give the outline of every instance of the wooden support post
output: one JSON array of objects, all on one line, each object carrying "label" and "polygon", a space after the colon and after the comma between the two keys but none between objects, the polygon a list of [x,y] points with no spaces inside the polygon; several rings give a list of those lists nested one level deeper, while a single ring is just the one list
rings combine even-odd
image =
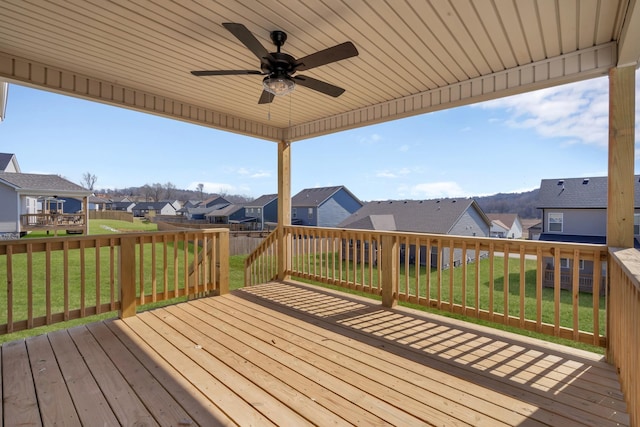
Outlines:
[{"label": "wooden support post", "polygon": [[278,147],[278,225],[277,236],[278,240],[277,249],[277,278],[280,282],[289,278],[286,272],[291,270],[291,259],[289,258],[291,254],[292,241],[291,236],[287,236],[283,227],[291,225],[291,146],[289,142],[283,140],[279,142]]},{"label": "wooden support post", "polygon": [[118,272],[120,288],[120,303],[119,318],[131,317],[136,315],[136,255],[135,251],[136,245],[136,241],[135,237],[127,236],[129,237],[122,237],[120,247],[118,265]]},{"label": "wooden support post", "polygon": [[85,195],[83,202],[83,212],[84,216],[83,233],[84,235],[88,235],[89,229],[89,197]]},{"label": "wooden support post", "polygon": [[635,103],[635,65],[621,68],[611,68],[609,75],[609,132],[607,232],[607,246],[612,247],[630,248],[634,246],[634,183]]},{"label": "wooden support post", "polygon": [[390,234],[388,235],[383,235],[381,241],[381,246],[378,253],[382,255],[381,264],[382,306],[392,308],[397,304],[399,295],[398,280],[399,248],[398,238]]},{"label": "wooden support post", "polygon": [[230,268],[229,263],[229,242],[230,234],[228,229],[219,230],[218,239],[219,245],[216,252],[218,259],[213,261],[219,265],[218,271],[219,277],[217,278],[218,286],[218,295],[229,294],[229,279],[230,281],[229,272]]}]

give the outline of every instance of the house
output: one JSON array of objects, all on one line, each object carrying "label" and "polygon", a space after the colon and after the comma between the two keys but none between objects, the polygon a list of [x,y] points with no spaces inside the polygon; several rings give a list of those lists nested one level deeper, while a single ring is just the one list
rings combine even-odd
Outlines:
[{"label": "house", "polygon": [[[375,201],[367,203],[359,210],[338,224],[339,228],[412,232],[466,236],[488,237],[490,233],[491,222],[474,199],[453,198],[451,199],[417,200],[383,201]],[[438,253],[437,248],[420,248],[420,265],[427,265],[427,253],[430,254],[429,266],[437,266]],[[440,256],[442,266],[447,266],[450,261],[449,250],[445,248]],[[459,265],[462,261],[462,254],[459,250],[454,252],[454,265]],[[415,246],[410,246],[409,262],[415,262]],[[470,259],[475,259],[476,255],[472,251],[468,251],[467,255]],[[405,245],[401,245],[401,259],[404,260]]]},{"label": "house", "polygon": [[492,221],[491,230],[491,237],[519,239],[523,237],[523,224],[518,214],[513,213],[493,213],[486,216]]},{"label": "house", "polygon": [[219,205],[227,205],[231,203],[223,197],[219,196],[213,196],[201,202],[197,205],[197,207],[202,208],[212,208]]},{"label": "house", "polygon": [[4,238],[17,238],[29,231],[38,229],[53,230],[57,233],[57,229],[87,232],[87,219],[85,214],[66,214],[62,199],[67,197],[88,199],[92,192],[57,175],[28,174],[16,172],[0,172],[0,235]]},{"label": "house", "polygon": [[[109,200],[101,197],[97,197],[92,195],[88,199],[88,211],[102,211],[107,210],[107,206],[109,206],[112,202]],[[65,203],[64,207],[64,211],[69,213],[76,212],[81,212],[83,209],[82,200],[75,198],[59,198]]]},{"label": "house", "polygon": [[0,153],[0,172],[8,172],[21,173],[20,168],[18,164],[16,156],[14,154],[6,153]]},{"label": "house", "polygon": [[277,219],[278,201],[277,194],[267,194],[259,197],[251,202],[245,204],[245,211],[244,213],[247,218],[253,218],[256,225],[256,230],[264,230],[266,224],[277,224]]},{"label": "house", "polygon": [[134,217],[140,217],[160,215],[176,215],[176,210],[174,206],[169,202],[139,202],[132,207],[132,212]]},{"label": "house", "polygon": [[[585,177],[576,178],[542,179],[539,194],[539,208],[542,212],[541,232],[538,240],[578,243],[606,244],[607,227],[608,177]],[[634,240],[636,248],[640,247],[638,240],[640,232],[640,175],[635,175],[634,180]],[[590,261],[580,262],[580,291],[591,292],[594,264]],[[573,267],[567,258],[561,258],[562,279],[561,284],[564,289],[571,289]],[[544,285],[553,287],[554,258],[545,258],[546,270]],[[606,272],[602,269],[603,279]],[[605,291],[603,286],[600,291]]]},{"label": "house", "polygon": [[137,204],[131,201],[119,201],[117,202],[111,202],[108,208],[108,210],[118,211],[131,212],[133,211],[133,207]]},{"label": "house", "polygon": [[218,205],[221,207],[212,210],[205,214],[205,218],[208,219],[209,223],[216,224],[238,224],[245,223],[244,207],[242,205],[234,204],[230,204],[226,205]]},{"label": "house", "polygon": [[291,198],[291,202],[292,210],[291,214],[292,224],[300,225],[324,227],[334,227],[342,221],[362,207],[363,203],[357,198],[344,186],[336,186],[332,187],[321,187],[304,189]]}]

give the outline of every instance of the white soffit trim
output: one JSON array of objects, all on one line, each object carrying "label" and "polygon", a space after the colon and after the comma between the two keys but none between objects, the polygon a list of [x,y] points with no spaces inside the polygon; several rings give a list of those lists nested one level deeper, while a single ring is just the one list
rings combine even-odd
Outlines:
[{"label": "white soffit trim", "polygon": [[6,116],[6,109],[8,94],[8,82],[0,81],[0,122],[2,122]]},{"label": "white soffit trim", "polygon": [[344,130],[426,113],[475,103],[541,89],[548,87],[607,75],[610,68],[616,67],[616,42],[611,42],[557,57],[494,73],[420,93],[338,115],[290,127],[285,136],[285,140],[296,141]]},{"label": "white soffit trim", "polygon": [[0,52],[0,78],[26,84],[32,87],[126,108],[219,129],[273,141],[281,141],[282,129],[251,121],[151,93],[145,92],[109,82],[52,67],[22,58]]}]

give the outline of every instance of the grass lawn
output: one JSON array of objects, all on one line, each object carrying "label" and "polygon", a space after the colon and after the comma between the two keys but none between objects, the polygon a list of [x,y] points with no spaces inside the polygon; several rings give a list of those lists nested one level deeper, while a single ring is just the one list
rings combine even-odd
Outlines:
[{"label": "grass lawn", "polygon": [[[408,303],[400,304],[421,310],[535,337],[601,353],[603,349],[492,323]],[[436,270],[427,270],[424,266],[417,269],[413,266],[407,270],[401,268],[400,281],[401,293],[405,293],[406,271],[409,275],[409,293],[415,293],[416,273],[420,278],[418,286],[420,295],[426,296],[426,275],[430,277],[430,294],[434,299],[438,294]],[[133,223],[109,220],[91,220],[90,225],[90,234],[104,234],[139,231],[156,231],[156,225],[137,220]],[[0,336],[0,343],[33,335],[117,316],[117,312],[113,311],[85,318]],[[64,306],[60,285],[65,269],[61,259],[54,257],[63,255],[54,253],[51,259],[53,283],[58,283],[58,289],[53,286],[52,298],[53,312],[61,310]],[[459,267],[442,273],[440,293],[442,299],[446,301],[449,297],[449,274],[454,274],[453,299],[458,304],[462,302],[462,269]],[[509,313],[516,316],[519,310],[520,276],[518,262],[509,264]],[[525,311],[530,319],[535,313],[535,262],[528,262],[525,269]],[[494,312],[502,312],[504,297],[503,259],[496,257],[494,267],[495,277],[493,287]],[[245,255],[230,256],[230,290],[244,287],[244,267]],[[481,278],[488,277],[489,260],[481,260],[480,269],[479,304],[484,310],[489,308],[489,283]],[[591,294],[580,294],[580,307],[579,316],[582,329],[587,330],[592,323]],[[40,288],[34,285],[34,307],[44,306],[44,267],[34,269],[33,284],[39,283]],[[561,291],[561,312],[562,325],[572,326],[572,296],[568,291]],[[26,318],[26,290],[18,291],[16,286],[14,298],[14,319]],[[543,288],[543,321],[553,323],[553,290]],[[108,261],[102,261],[100,265],[100,282],[107,281],[100,289],[102,303],[110,300],[109,282]],[[471,266],[467,270],[467,283],[466,296],[467,304],[471,306],[475,304],[475,267]],[[79,283],[80,260],[78,255],[69,257],[69,283]],[[85,281],[94,285],[96,273],[95,259],[88,256],[85,262]],[[14,266],[14,283],[26,280],[26,259]],[[375,299],[380,299],[375,295],[305,280],[303,281]],[[173,303],[187,299],[183,297],[137,307],[139,311]],[[88,305],[95,302],[96,286],[87,286],[83,294]],[[145,255],[145,290],[150,288],[146,281],[151,277],[151,256]],[[6,307],[6,282],[0,282],[0,307]],[[81,297],[78,287],[70,287],[70,299],[77,305]],[[605,300],[601,298],[601,332],[604,333]],[[109,248],[101,248],[101,260],[109,259]],[[0,277],[6,277],[6,262],[0,262]],[[183,282],[183,267],[180,263],[178,271],[179,284]],[[31,262],[45,264],[44,256],[38,260],[35,253]],[[31,233],[28,237],[46,237],[46,233]],[[6,312],[0,312],[0,323],[6,323]],[[145,254],[151,254],[151,244],[146,244]],[[169,277],[173,277],[173,265],[169,265]],[[160,278],[162,273],[156,264],[156,271]],[[353,265],[349,264],[349,270],[353,276]],[[372,283],[377,283],[376,270]],[[343,262],[343,272],[347,272],[347,266]],[[14,255],[14,263],[18,262],[18,255]],[[192,257],[192,247],[187,249]],[[183,250],[180,241],[178,251]],[[171,279],[168,288],[173,289]]]}]

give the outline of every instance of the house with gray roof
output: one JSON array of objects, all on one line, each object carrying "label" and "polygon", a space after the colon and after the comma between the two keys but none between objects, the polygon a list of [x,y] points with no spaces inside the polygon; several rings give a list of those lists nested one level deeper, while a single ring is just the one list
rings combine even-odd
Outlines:
[{"label": "house with gray roof", "polygon": [[259,197],[250,202],[246,203],[244,206],[244,214],[246,218],[253,218],[256,226],[255,230],[264,230],[271,227],[276,224],[277,224],[278,198],[277,194],[267,194]]},{"label": "house with gray roof", "polygon": [[325,227],[334,227],[342,221],[362,207],[363,203],[344,186],[335,186],[331,187],[321,187],[304,189],[291,198],[291,204],[292,208],[291,217],[291,221],[293,225],[299,225]]},{"label": "house with gray roof", "polygon": [[[244,206],[240,204],[235,204],[231,203],[225,206],[221,204],[219,208],[210,210],[209,212],[205,214],[205,218],[208,219],[209,223],[216,224],[239,224],[246,224],[250,222],[255,222],[255,218],[246,218],[244,214]],[[254,229],[253,226],[249,226],[248,229]]]},{"label": "house with gray roof", "polygon": [[491,213],[486,216],[492,221],[491,230],[491,237],[518,239],[523,238],[523,225],[518,213]]},{"label": "house with gray roof", "polygon": [[14,172],[0,172],[0,234],[6,238],[15,238],[29,231],[39,229],[53,229],[57,234],[58,228],[69,231],[87,233],[88,216],[85,212],[73,215],[64,213],[64,203],[60,200],[67,197],[85,199],[85,204],[92,192],[57,175],[29,174]]},{"label": "house with gray roof", "polygon": [[0,153],[0,172],[9,172],[20,173],[21,171],[19,166],[15,155],[10,153]]},{"label": "house with gray roof", "polygon": [[[608,177],[584,177],[580,178],[568,178],[542,179],[538,198],[538,208],[542,210],[541,232],[538,240],[579,243],[606,244],[607,213],[608,195]],[[640,248],[638,240],[640,233],[640,175],[635,175],[634,180],[635,184],[634,193],[635,206],[634,225],[635,247]],[[591,261],[580,262],[580,290],[589,292],[591,288],[593,265]],[[570,290],[573,267],[568,259],[562,257],[561,261],[562,279],[562,287]],[[544,285],[553,286],[553,272],[555,267],[553,258],[545,259],[546,269]],[[604,291],[603,285],[600,291]]]},{"label": "house with gray roof", "polygon": [[176,215],[176,210],[174,206],[169,202],[140,202],[136,204],[132,207],[132,212],[134,217],[144,217],[148,215],[152,216],[159,215]]},{"label": "house with gray roof", "polygon": [[[338,228],[372,230],[377,230],[451,235],[489,237],[491,222],[475,200],[463,198],[451,198],[449,199],[382,201],[367,202],[362,208],[338,224]],[[428,249],[423,247],[420,251],[420,264],[424,265],[437,266],[438,252],[436,247]],[[448,249],[444,248],[440,256],[442,266],[447,268],[450,259]],[[454,255],[454,266],[464,261],[460,250],[455,250]],[[415,262],[415,246],[411,245],[408,249],[410,262]],[[404,260],[405,246],[401,245],[401,260]],[[476,255],[471,251],[467,251],[468,257],[475,259]]]}]

